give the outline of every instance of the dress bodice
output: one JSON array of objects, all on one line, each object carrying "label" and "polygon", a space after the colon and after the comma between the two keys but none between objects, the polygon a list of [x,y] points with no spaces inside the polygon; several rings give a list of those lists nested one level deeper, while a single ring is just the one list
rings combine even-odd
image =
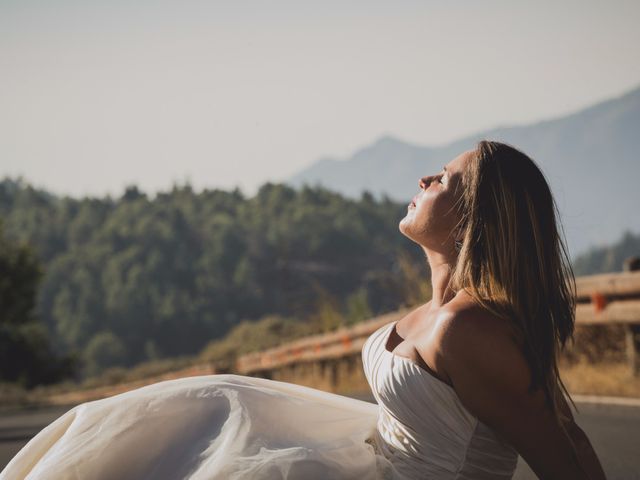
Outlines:
[{"label": "dress bodice", "polygon": [[393,464],[399,475],[409,479],[511,479],[517,463],[517,453],[513,447],[499,438],[490,428],[481,422],[463,406],[454,389],[408,358],[397,355],[386,349],[386,343],[396,322],[392,322],[381,327],[368,338],[362,349],[364,371],[374,396],[379,406],[379,413],[374,442],[375,447]]}]

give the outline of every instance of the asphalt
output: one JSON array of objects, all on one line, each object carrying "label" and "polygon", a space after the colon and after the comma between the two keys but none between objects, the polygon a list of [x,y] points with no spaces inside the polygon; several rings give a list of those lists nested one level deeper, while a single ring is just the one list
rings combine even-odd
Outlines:
[{"label": "asphalt", "polygon": [[[575,416],[577,422],[587,434],[600,459],[609,480],[640,480],[640,402],[617,402],[611,398],[608,404],[591,398],[587,403],[582,402],[578,403],[579,411]],[[0,470],[4,468],[13,456],[34,436],[43,428],[68,410],[71,406],[66,407],[51,407],[28,410],[20,410],[0,413]],[[518,467],[513,480],[528,480],[537,478],[524,461],[519,459]],[[352,395],[363,400],[372,400],[368,395]]]},{"label": "asphalt", "polygon": [[34,436],[43,428],[56,419],[72,407],[46,407],[35,409],[30,409],[6,411],[0,413],[0,470],[4,468],[17,452]]},{"label": "asphalt", "polygon": [[[578,403],[579,413],[574,415],[577,423],[586,433],[603,466],[607,479],[612,480],[640,480],[640,406],[601,404],[595,403]],[[513,480],[529,480],[538,478],[531,470],[521,457]]]}]

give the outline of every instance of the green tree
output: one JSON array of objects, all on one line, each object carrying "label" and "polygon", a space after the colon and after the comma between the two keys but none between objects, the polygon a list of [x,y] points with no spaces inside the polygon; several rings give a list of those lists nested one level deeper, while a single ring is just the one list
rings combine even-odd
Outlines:
[{"label": "green tree", "polygon": [[347,311],[346,316],[346,323],[350,325],[373,317],[373,313],[371,310],[366,289],[360,287],[359,289],[348,297],[346,303],[346,307]]},{"label": "green tree", "polygon": [[94,376],[100,374],[106,367],[120,366],[124,364],[126,360],[126,350],[122,341],[110,331],[101,331],[92,337],[84,351],[83,357],[85,361],[85,372],[87,376]]},{"label": "green tree", "polygon": [[37,320],[34,311],[37,286],[42,274],[41,266],[30,248],[25,245],[18,245],[7,240],[4,235],[2,223],[0,221],[0,380],[18,383],[24,387],[29,388],[39,384],[50,383],[71,375],[76,365],[76,357],[57,358],[52,351],[46,327]]}]

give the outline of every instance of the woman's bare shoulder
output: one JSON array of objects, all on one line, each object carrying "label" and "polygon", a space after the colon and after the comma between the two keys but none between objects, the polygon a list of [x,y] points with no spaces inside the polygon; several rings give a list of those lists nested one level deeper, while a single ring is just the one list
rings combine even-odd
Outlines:
[{"label": "woman's bare shoulder", "polygon": [[492,338],[496,335],[503,337],[512,337],[514,324],[512,319],[500,317],[476,301],[467,293],[456,295],[456,298],[441,308],[438,316],[443,328],[448,334],[465,339],[469,336],[488,336]]},{"label": "woman's bare shoulder", "polygon": [[451,304],[439,317],[439,342],[444,368],[454,384],[457,377],[481,373],[488,374],[492,372],[505,378],[510,378],[519,389],[527,388],[530,376],[530,371],[520,344],[513,334],[513,326],[510,319],[501,318],[475,302],[465,301]]}]

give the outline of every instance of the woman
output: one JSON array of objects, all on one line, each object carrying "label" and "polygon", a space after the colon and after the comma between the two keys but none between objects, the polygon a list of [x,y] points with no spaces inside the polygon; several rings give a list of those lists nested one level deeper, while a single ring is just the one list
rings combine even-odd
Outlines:
[{"label": "woman", "polygon": [[[403,449],[389,427],[377,436],[385,457],[395,453],[398,464],[417,478],[427,462],[435,478],[511,478],[518,452],[541,478],[605,478],[599,461],[584,432],[576,424],[562,394],[563,386],[557,368],[557,354],[574,331],[575,283],[566,252],[555,225],[555,204],[545,178],[532,160],[512,146],[495,142],[481,141],[475,150],[466,152],[447,164],[439,174],[420,178],[421,192],[415,196],[400,224],[400,231],[423,248],[431,268],[433,299],[396,323],[378,330],[363,350],[364,359],[371,355],[378,366],[393,372],[392,381],[373,370],[366,373],[387,424],[410,437],[407,443],[419,446],[411,450]],[[405,396],[407,400],[400,419],[394,412]],[[424,398],[429,398],[429,411],[424,413]]]},{"label": "woman", "polygon": [[381,479],[511,479],[519,452],[541,478],[603,479],[604,473],[586,436],[574,421],[563,396],[557,368],[557,354],[574,329],[574,281],[556,228],[553,198],[544,177],[529,158],[509,145],[484,141],[447,164],[441,173],[420,179],[421,191],[413,200],[399,226],[401,232],[423,248],[432,271],[433,299],[398,321],[383,326],[369,337],[362,350],[364,370],[379,406],[283,382],[232,375],[213,375],[162,382],[98,401],[78,405],[45,428],[24,447],[0,475],[1,479],[31,478],[154,479]]}]

